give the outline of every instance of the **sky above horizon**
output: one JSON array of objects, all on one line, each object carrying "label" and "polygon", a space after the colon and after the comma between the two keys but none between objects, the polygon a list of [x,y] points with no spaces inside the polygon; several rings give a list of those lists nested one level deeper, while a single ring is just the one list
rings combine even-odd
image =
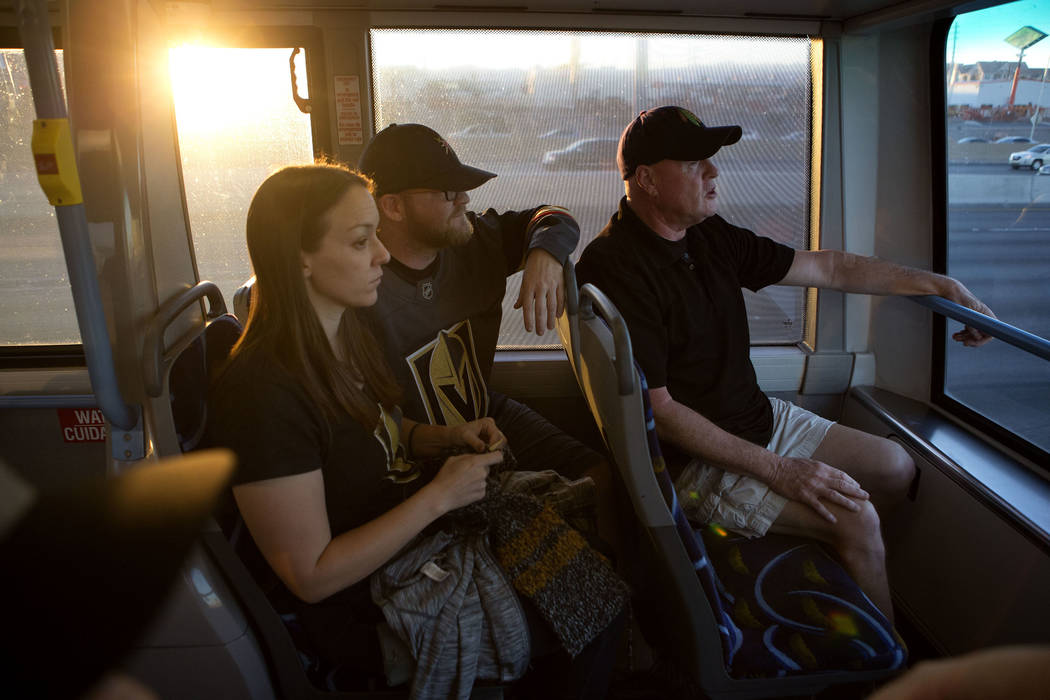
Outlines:
[{"label": "sky above horizon", "polygon": [[[1031,26],[1049,35],[1050,31],[1050,0],[1021,0],[1014,2],[965,14],[957,17],[948,35],[946,47],[946,62],[952,62],[953,51],[957,63],[973,63],[977,61],[1017,61],[1019,51],[1004,39],[1023,26]],[[1045,68],[1050,60],[1050,36],[1024,51],[1024,62],[1031,68]]]}]

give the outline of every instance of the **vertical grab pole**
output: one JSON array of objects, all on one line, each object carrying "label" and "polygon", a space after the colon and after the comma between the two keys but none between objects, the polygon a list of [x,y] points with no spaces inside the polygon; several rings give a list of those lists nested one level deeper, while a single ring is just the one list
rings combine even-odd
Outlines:
[{"label": "vertical grab pole", "polygon": [[34,123],[33,150],[39,181],[55,210],[91,383],[99,405],[107,419],[115,427],[126,432],[122,446],[113,438],[115,458],[123,460],[138,459],[143,451],[141,436],[136,442],[131,433],[141,434],[141,410],[125,403],[119,388],[81,192],[65,103],[60,88],[46,0],[15,0],[19,34],[23,44],[37,117]]}]

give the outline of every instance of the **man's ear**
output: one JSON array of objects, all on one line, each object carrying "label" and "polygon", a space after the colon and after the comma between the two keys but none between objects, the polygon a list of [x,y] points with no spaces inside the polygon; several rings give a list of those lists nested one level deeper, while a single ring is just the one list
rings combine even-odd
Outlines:
[{"label": "man's ear", "polygon": [[397,194],[383,194],[376,201],[380,216],[389,220],[398,222],[403,221],[405,217],[404,202],[402,198]]},{"label": "man's ear", "polygon": [[653,170],[648,165],[641,165],[636,168],[633,177],[638,187],[649,196],[653,197],[657,195],[657,189]]}]

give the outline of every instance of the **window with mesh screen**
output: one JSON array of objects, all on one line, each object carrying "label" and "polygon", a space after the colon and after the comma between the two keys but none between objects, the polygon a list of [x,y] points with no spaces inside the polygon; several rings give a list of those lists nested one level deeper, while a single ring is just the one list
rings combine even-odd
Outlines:
[{"label": "window with mesh screen", "polygon": [[[745,132],[740,142],[717,153],[721,214],[729,221],[797,248],[808,248],[810,224],[811,42],[805,38],[785,38],[514,30],[372,29],[370,33],[376,130],[392,123],[424,123],[445,136],[463,162],[498,173],[498,177],[470,193],[472,210],[516,210],[547,203],[567,207],[581,224],[582,236],[574,261],[616,210],[624,188],[615,163],[617,141],[622,130],[640,110],[667,104],[685,106],[710,125],[739,124]],[[805,289],[772,286],[757,293],[745,292],[753,344],[795,344],[804,338]],[[524,332],[520,311],[513,310],[521,279],[520,272],[509,278],[499,345],[504,348],[558,344],[554,331],[540,337]]]}]

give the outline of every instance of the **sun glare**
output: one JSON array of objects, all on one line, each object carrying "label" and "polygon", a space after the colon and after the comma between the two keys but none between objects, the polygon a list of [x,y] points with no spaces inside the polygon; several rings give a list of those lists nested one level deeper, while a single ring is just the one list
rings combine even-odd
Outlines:
[{"label": "sun glare", "polygon": [[[205,136],[266,126],[259,123],[259,115],[264,114],[287,118],[309,119],[299,111],[292,100],[288,64],[292,48],[260,49],[238,49],[185,46],[170,49],[169,58],[177,124],[182,136]],[[299,94],[308,97],[301,55],[296,56]]]}]

